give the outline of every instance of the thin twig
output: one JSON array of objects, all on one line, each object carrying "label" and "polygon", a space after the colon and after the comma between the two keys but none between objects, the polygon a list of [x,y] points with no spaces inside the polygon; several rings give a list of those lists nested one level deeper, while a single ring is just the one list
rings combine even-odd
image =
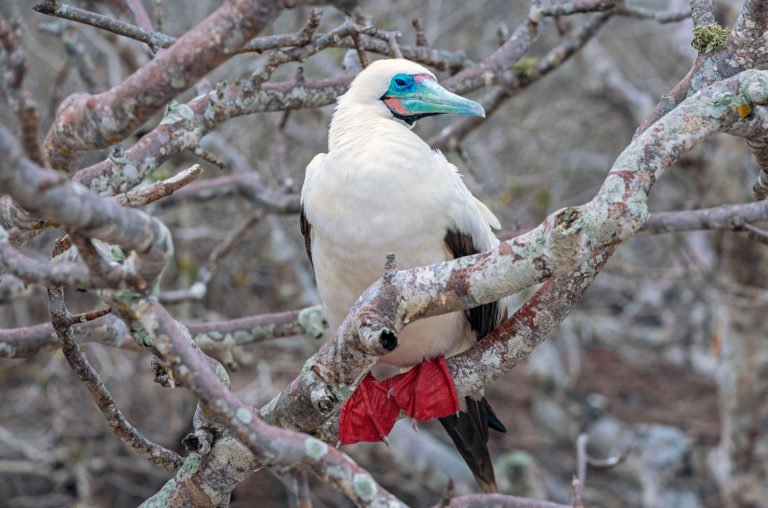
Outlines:
[{"label": "thin twig", "polygon": [[55,1],[45,1],[34,6],[35,10],[41,13],[89,25],[146,43],[154,53],[160,48],[167,48],[177,39],[158,32],[153,32],[132,24],[108,16],[65,4]]},{"label": "thin twig", "polygon": [[768,231],[757,227],[750,224],[744,224],[743,228],[747,231],[749,238],[765,245],[768,245]]},{"label": "thin twig", "polygon": [[[240,347],[286,337],[305,335],[315,339],[321,338],[326,325],[320,307],[310,307],[300,310],[258,315],[223,321],[195,322],[184,323],[198,346],[207,353],[215,353],[224,358]],[[74,315],[72,319],[76,334],[80,342],[86,343],[95,342],[110,346],[133,350],[139,349],[123,322],[113,315],[101,318],[97,316],[107,310],[106,309]],[[25,327],[0,329],[0,358],[27,358],[56,347],[58,343],[54,329],[49,322]],[[84,323],[85,319],[93,322]]]},{"label": "thin twig", "polygon": [[424,27],[421,18],[414,18],[412,21],[412,25],[416,34],[416,46],[423,47],[429,46]]},{"label": "thin twig", "polygon": [[125,0],[125,2],[132,14],[136,23],[148,32],[152,32],[153,29],[151,20],[141,0]]},{"label": "thin twig", "polygon": [[572,505],[571,503],[572,508],[584,508],[583,500],[583,495],[582,491],[583,487],[578,478],[575,475],[572,480]]},{"label": "thin twig", "polygon": [[308,478],[306,471],[302,468],[292,474],[295,482],[295,488],[297,500],[297,508],[312,508],[313,505],[311,495]]},{"label": "thin twig", "polygon": [[94,93],[103,87],[96,79],[97,73],[95,65],[89,53],[80,39],[77,29],[74,25],[68,24],[61,22],[51,22],[49,23],[41,23],[38,28],[44,33],[60,38],[67,52],[70,62],[74,64],[74,68],[78,71],[78,75],[80,79],[85,85],[88,92]]},{"label": "thin twig", "polygon": [[203,173],[203,169],[197,164],[188,168],[167,179],[156,182],[146,187],[130,191],[120,195],[115,198],[121,205],[136,208],[141,207],[161,199],[170,195],[197,179]]},{"label": "thin twig", "polygon": [[48,290],[49,298],[49,308],[53,325],[58,335],[62,351],[69,364],[80,380],[84,383],[110,427],[117,437],[130,446],[145,459],[152,463],[160,466],[172,473],[178,470],[184,460],[176,453],[150,441],[131,425],[120,410],[98,374],[79,347],[73,336],[71,325],[73,318],[66,309],[63,291],[60,287]]},{"label": "thin twig", "polygon": [[710,229],[717,230],[729,230],[738,229],[746,224],[757,221],[768,220],[768,199],[756,202],[732,205],[723,205],[712,208],[696,210],[652,213],[644,226],[640,229],[639,233],[652,234]]},{"label": "thin twig", "polygon": [[[503,86],[488,93],[481,100],[486,113],[486,118],[472,117],[459,119],[443,129],[437,134],[428,140],[429,144],[435,148],[446,150],[454,150],[465,137],[480,125],[508,100],[517,95],[533,83],[560,67],[582,48],[585,44],[595,36],[599,30],[611,17],[611,13],[603,13],[594,16],[589,20],[573,35],[551,50],[537,63],[533,72],[529,72],[524,75],[513,76],[511,81],[506,81]],[[515,33],[522,29],[519,26]],[[507,39],[512,41],[512,36]]]},{"label": "thin twig", "polygon": [[259,210],[254,212],[229,234],[225,240],[213,249],[203,267],[199,270],[196,281],[187,289],[163,292],[159,295],[160,301],[166,304],[173,304],[191,300],[200,301],[206,296],[210,282],[218,270],[221,260],[227,255],[233,251],[236,246],[248,239],[248,233],[263,217],[263,213]]}]

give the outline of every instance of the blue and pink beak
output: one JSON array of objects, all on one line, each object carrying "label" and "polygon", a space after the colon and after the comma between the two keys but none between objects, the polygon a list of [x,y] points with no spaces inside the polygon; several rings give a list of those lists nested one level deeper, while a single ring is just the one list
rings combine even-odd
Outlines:
[{"label": "blue and pink beak", "polygon": [[423,117],[441,114],[459,114],[486,117],[482,105],[475,101],[457,95],[445,89],[430,74],[397,74],[391,79],[389,88],[381,99],[390,110],[394,116],[410,124]]}]

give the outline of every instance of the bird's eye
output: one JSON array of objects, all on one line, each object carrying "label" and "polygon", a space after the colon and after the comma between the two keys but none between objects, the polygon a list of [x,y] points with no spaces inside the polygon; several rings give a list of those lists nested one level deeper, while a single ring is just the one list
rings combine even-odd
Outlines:
[{"label": "bird's eye", "polygon": [[395,84],[399,87],[403,87],[406,85],[406,81],[404,79],[400,78],[395,78]]}]

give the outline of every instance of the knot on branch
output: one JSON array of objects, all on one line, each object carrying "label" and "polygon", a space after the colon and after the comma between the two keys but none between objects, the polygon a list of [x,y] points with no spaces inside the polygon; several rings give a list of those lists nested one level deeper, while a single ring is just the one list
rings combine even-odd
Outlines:
[{"label": "knot on branch", "polygon": [[170,369],[160,361],[157,357],[153,356],[151,361],[151,365],[153,372],[155,382],[166,388],[174,388],[179,386],[171,369]]},{"label": "knot on branch", "polygon": [[[398,306],[400,302],[399,292],[394,282],[397,271],[396,261],[394,253],[387,253],[383,277],[380,283],[371,288],[362,297],[368,302],[357,311],[358,335],[362,349],[368,354],[380,356],[395,349],[398,343],[397,334],[397,328]],[[372,294],[373,298],[365,298]]]},{"label": "knot on branch", "polygon": [[71,118],[76,118],[82,110],[92,113],[91,100],[93,96],[86,93],[74,93],[63,100],[57,109],[55,122],[44,142],[44,151],[48,154],[50,164],[56,170],[68,170],[74,154],[88,145],[86,139],[90,133],[86,128],[71,121]]},{"label": "knot on branch", "polygon": [[[581,215],[580,209],[573,207],[575,208],[565,208],[557,214],[555,226],[562,229],[568,230],[577,222]],[[577,225],[576,228],[580,230],[580,225]]]},{"label": "knot on branch", "polygon": [[302,383],[308,388],[310,402],[317,412],[322,416],[327,417],[331,415],[335,408],[338,400],[331,389],[327,376],[323,375],[323,367],[309,360],[302,369],[301,378]]},{"label": "knot on branch", "polygon": [[358,333],[361,343],[362,348],[369,354],[380,356],[395,349],[398,343],[397,333],[391,323],[392,320],[388,318],[385,314],[380,312],[374,307],[366,307],[361,310],[359,314],[362,318],[358,327]]},{"label": "knot on branch", "polygon": [[181,442],[187,452],[192,453],[197,453],[201,455],[206,455],[210,452],[214,437],[208,428],[201,427],[183,438]]}]

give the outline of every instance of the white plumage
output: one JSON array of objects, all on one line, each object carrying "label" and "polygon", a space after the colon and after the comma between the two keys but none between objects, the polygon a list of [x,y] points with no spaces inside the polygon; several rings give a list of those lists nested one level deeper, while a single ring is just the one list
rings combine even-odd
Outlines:
[{"label": "white plumage", "polygon": [[[307,167],[302,194],[303,211],[311,228],[311,253],[319,292],[330,327],[338,327],[361,292],[382,276],[386,253],[396,253],[398,268],[404,269],[454,259],[445,243],[446,232],[452,231],[468,236],[478,251],[490,250],[499,244],[491,228],[499,228],[499,221],[488,208],[469,192],[457,170],[439,151],[434,151],[379,99],[386,93],[392,78],[399,73],[432,75],[428,70],[407,60],[381,60],[373,63],[356,78],[345,95],[340,98],[330,126],[328,154],[318,154]],[[379,359],[384,364],[407,367],[441,354],[449,356],[467,348],[476,340],[464,312],[424,319],[409,325],[399,333],[397,350]]]}]

